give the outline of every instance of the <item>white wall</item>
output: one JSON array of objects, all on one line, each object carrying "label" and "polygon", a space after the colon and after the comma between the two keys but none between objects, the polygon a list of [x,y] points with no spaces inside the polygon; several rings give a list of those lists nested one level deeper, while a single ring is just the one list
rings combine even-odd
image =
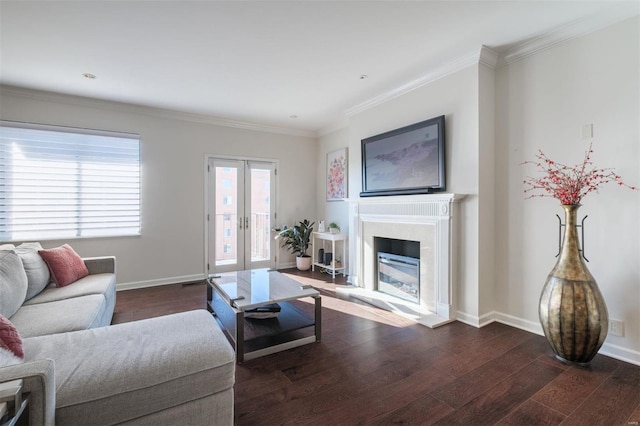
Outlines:
[{"label": "white wall", "polygon": [[479,141],[477,146],[478,152],[478,204],[478,276],[478,321],[481,325],[491,322],[494,310],[495,274],[495,236],[496,228],[495,205],[495,172],[496,168],[495,151],[495,70],[480,63],[478,68],[479,74],[478,94],[479,108]]},{"label": "white wall", "polygon": [[[347,218],[348,210],[348,201],[326,201],[326,195],[327,173],[327,153],[343,148],[347,148],[349,144],[349,136],[348,127],[345,127],[320,137],[317,144],[317,154],[318,158],[316,187],[318,212],[317,220],[325,220],[325,223],[336,222],[340,227],[342,232],[348,233],[349,227]],[[347,156],[350,162],[353,156],[360,156],[359,147],[356,151],[349,149],[347,151]],[[352,188],[348,185],[347,190],[347,197],[353,197],[354,193]]]},{"label": "white wall", "polygon": [[[558,201],[552,198],[524,199],[522,181],[525,176],[534,174],[534,170],[519,165],[522,161],[533,158],[539,148],[554,160],[569,164],[579,163],[592,141],[595,167],[613,167],[629,184],[640,185],[640,112],[639,19],[635,18],[586,36],[572,40],[497,70],[497,106],[496,121],[497,143],[496,174],[497,260],[495,298],[499,319],[540,333],[537,304],[542,287],[555,262],[558,234],[556,214],[563,215]],[[610,318],[624,320],[625,337],[608,336],[602,352],[640,364],[640,192],[609,185],[583,199],[579,216],[588,215],[585,232],[588,267],[598,282],[607,304]],[[593,123],[594,139],[581,140],[581,126]]]},{"label": "white wall", "polygon": [[[204,154],[273,159],[279,160],[279,206],[278,225],[289,224],[306,217],[314,217],[316,213],[316,201],[315,166],[318,162],[314,138],[241,129],[177,119],[180,115],[158,116],[153,110],[112,103],[57,95],[45,96],[37,92],[25,92],[21,95],[10,94],[5,90],[1,96],[1,119],[136,133],[141,134],[142,192],[142,237],[71,240],[70,244],[83,256],[117,255],[118,281],[120,287],[173,282],[202,278],[204,273]],[[280,265],[290,265],[294,260],[289,254],[283,253],[278,257]],[[61,241],[42,242],[47,247],[59,245]]]},{"label": "white wall", "polygon": [[[336,222],[340,226],[341,232],[348,234],[349,230],[348,210],[349,204],[347,200],[333,201],[326,201],[327,169],[327,153],[343,148],[347,148],[349,143],[349,136],[348,127],[344,127],[324,135],[319,138],[317,144],[317,152],[318,162],[316,174],[316,189],[318,212],[316,216],[316,223],[320,220],[325,220],[325,226],[332,222]],[[346,258],[342,260],[346,272],[349,271],[349,244],[347,241],[346,246]],[[360,155],[359,149],[355,151],[347,149],[347,157],[349,162],[351,157]],[[354,193],[347,182],[347,196],[352,198]],[[317,223],[314,229],[318,230]],[[348,169],[348,173],[352,172]]]}]

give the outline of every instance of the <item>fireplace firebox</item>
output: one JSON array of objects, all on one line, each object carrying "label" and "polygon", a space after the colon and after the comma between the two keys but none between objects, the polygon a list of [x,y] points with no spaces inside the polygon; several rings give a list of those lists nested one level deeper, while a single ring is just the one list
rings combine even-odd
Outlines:
[{"label": "fireplace firebox", "polygon": [[378,252],[377,256],[378,260],[377,266],[378,268],[378,291],[418,304],[420,301],[420,296],[419,292],[420,286],[420,260],[416,258],[384,252]]}]

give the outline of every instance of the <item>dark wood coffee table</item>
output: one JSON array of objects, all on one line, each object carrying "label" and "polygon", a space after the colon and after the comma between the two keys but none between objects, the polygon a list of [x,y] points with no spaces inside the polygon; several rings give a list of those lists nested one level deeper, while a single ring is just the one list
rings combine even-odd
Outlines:
[{"label": "dark wood coffee table", "polygon": [[[236,360],[239,364],[244,361],[321,340],[321,298],[319,292],[310,286],[304,285],[274,270],[256,269],[213,275],[208,278],[207,297],[207,308],[215,317],[225,334],[236,351]],[[258,319],[245,318],[246,311],[276,303],[282,308],[276,318]],[[308,297],[314,299],[314,316],[310,316],[290,302]]]}]

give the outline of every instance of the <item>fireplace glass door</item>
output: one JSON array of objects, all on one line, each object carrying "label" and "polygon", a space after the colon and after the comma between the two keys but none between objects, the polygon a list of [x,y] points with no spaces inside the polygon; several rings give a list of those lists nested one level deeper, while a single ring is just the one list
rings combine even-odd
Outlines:
[{"label": "fireplace glass door", "polygon": [[378,252],[378,291],[412,302],[419,304],[420,300],[419,290],[420,260],[416,258],[383,252]]}]

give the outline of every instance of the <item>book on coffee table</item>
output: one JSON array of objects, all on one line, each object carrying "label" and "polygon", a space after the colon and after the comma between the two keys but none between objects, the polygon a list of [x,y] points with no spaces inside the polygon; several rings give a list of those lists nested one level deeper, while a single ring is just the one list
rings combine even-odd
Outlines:
[{"label": "book on coffee table", "polygon": [[281,310],[281,306],[276,303],[265,305],[250,309],[245,311],[245,318],[262,319],[272,318],[277,317]]}]

